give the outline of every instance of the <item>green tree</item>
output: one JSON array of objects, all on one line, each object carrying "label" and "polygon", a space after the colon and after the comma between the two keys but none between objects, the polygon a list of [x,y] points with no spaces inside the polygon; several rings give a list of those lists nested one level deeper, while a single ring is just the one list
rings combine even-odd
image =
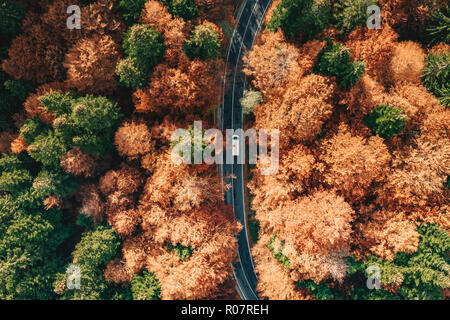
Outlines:
[{"label": "green tree", "polygon": [[145,270],[141,274],[135,275],[132,281],[131,287],[132,295],[134,300],[160,300],[161,291],[160,284],[158,280],[154,274]]},{"label": "green tree", "polygon": [[438,10],[433,13],[431,18],[428,23],[428,27],[426,31],[429,44],[436,44],[441,42],[446,44],[450,44],[450,7],[446,6],[448,7]]},{"label": "green tree", "polygon": [[124,38],[123,47],[128,56],[127,58],[120,60],[116,68],[116,73],[119,77],[120,82],[127,87],[145,87],[148,83],[150,75],[155,65],[162,61],[165,49],[163,42],[163,36],[153,28],[144,24],[135,24],[126,31]]},{"label": "green tree", "polygon": [[316,63],[313,72],[320,75],[335,76],[339,87],[342,89],[348,89],[356,84],[359,79],[365,72],[365,61],[351,61],[351,55],[350,50],[346,46],[339,43],[334,44],[330,39],[327,39],[327,44],[320,52]]},{"label": "green tree", "polygon": [[196,26],[190,38],[183,45],[183,50],[189,59],[199,58],[203,60],[211,59],[215,59],[220,55],[221,49],[219,34],[214,30],[212,26],[203,24]]},{"label": "green tree", "polygon": [[42,163],[45,167],[55,168],[59,167],[60,157],[67,153],[68,149],[64,144],[61,138],[55,135],[52,131],[48,131],[46,134],[42,134],[36,137],[33,143],[27,148],[28,152],[33,159],[38,162]]},{"label": "green tree", "polygon": [[[418,225],[418,231],[420,240],[417,252],[412,254],[401,252],[397,253],[393,261],[382,260],[374,256],[369,256],[365,262],[349,259],[350,272],[353,276],[358,273],[364,276],[360,286],[354,286],[351,293],[352,299],[381,299],[434,300],[443,298],[442,289],[450,288],[450,260],[449,256],[450,248],[450,237],[447,232],[435,224]],[[365,284],[366,277],[365,272],[369,266],[377,266],[380,270],[381,279],[380,283],[382,288],[387,285],[397,289],[394,293],[388,292],[382,289],[376,290],[369,290]]]},{"label": "green tree", "polygon": [[28,144],[33,143],[36,137],[42,134],[49,129],[39,118],[33,118],[31,119],[26,119],[22,125],[20,129],[20,135]]},{"label": "green tree", "polygon": [[198,14],[198,9],[196,5],[195,4],[194,0],[162,0],[162,3],[168,7],[168,10],[172,15],[181,17],[182,19],[186,21],[191,20],[197,18]]},{"label": "green tree", "polygon": [[422,78],[423,85],[439,99],[442,105],[449,107],[450,105],[450,52],[442,52],[438,54],[430,53],[426,59],[426,65],[423,71],[423,80]]},{"label": "green tree", "polygon": [[[56,143],[63,146],[65,151],[60,156],[75,146],[87,153],[97,153],[103,156],[107,155],[113,151],[113,136],[120,122],[122,115],[119,108],[116,103],[109,99],[101,96],[95,96],[89,95],[77,98],[67,93],[57,92],[45,95],[39,98],[46,109],[56,112],[57,117],[53,122],[52,127],[53,131],[49,134]],[[37,143],[38,137],[30,147],[32,153],[39,153],[38,147],[31,147]],[[51,158],[56,162],[56,157]]]},{"label": "green tree", "polygon": [[363,24],[366,23],[368,17],[367,10],[369,6],[377,4],[378,0],[339,0],[335,5],[335,10],[333,16],[335,20],[335,25],[338,30],[343,34],[347,34],[356,29]]},{"label": "green tree", "polygon": [[376,134],[381,137],[385,139],[389,139],[403,131],[406,126],[408,119],[402,108],[384,105],[381,105],[373,110],[371,114],[367,116],[365,120],[365,124]]},{"label": "green tree", "polygon": [[131,88],[143,88],[147,86],[149,80],[148,75],[144,70],[139,68],[136,60],[130,57],[126,57],[128,58],[121,59],[118,63],[116,67],[116,73],[119,77],[119,81],[126,87]]},{"label": "green tree", "polygon": [[9,0],[0,0],[0,39],[9,40],[13,38],[19,33],[21,29],[22,19],[25,17],[26,11],[24,7],[17,3]]},{"label": "green tree", "polygon": [[145,3],[149,0],[120,0],[119,5],[122,15],[127,25],[131,26],[132,25],[136,23],[140,17],[140,16],[145,5]]},{"label": "green tree", "polygon": [[30,187],[33,179],[29,171],[25,169],[17,155],[8,155],[4,154],[0,159],[0,191],[4,191],[9,192],[15,194],[19,194],[25,189]]},{"label": "green tree", "polygon": [[303,41],[311,40],[315,35],[323,30],[329,23],[331,16],[330,1],[326,0],[325,1],[309,0],[300,1],[296,0],[282,0],[274,10],[270,21],[268,25],[269,30],[275,32],[280,28],[288,40],[298,36],[301,32]]},{"label": "green tree", "polygon": [[289,268],[290,266],[290,261],[288,257],[284,254],[283,253],[284,245],[284,241],[281,241],[281,245],[276,249],[274,246],[277,236],[275,233],[272,238],[269,241],[268,246],[269,250],[273,253],[274,256],[284,267]]},{"label": "green tree", "polygon": [[33,195],[43,200],[48,197],[54,195],[61,199],[66,198],[71,194],[76,191],[78,187],[78,183],[70,176],[66,174],[61,170],[55,171],[51,171],[43,170],[33,179],[32,189]]},{"label": "green tree", "polygon": [[72,265],[79,268],[81,277],[80,289],[76,289],[71,290],[65,286],[69,275],[66,273],[59,273],[56,277],[54,284],[55,289],[61,297],[61,299],[68,300],[94,300],[107,299],[116,294],[114,286],[107,282],[102,271],[106,264],[116,256],[120,243],[117,235],[110,226],[100,225],[94,229],[84,233],[80,241],[76,246],[72,254],[73,258]]},{"label": "green tree", "polygon": [[191,246],[184,246],[179,243],[178,243],[175,245],[169,244],[168,247],[168,251],[170,252],[174,250],[175,250],[177,255],[184,261],[186,261],[192,254],[194,250]]}]

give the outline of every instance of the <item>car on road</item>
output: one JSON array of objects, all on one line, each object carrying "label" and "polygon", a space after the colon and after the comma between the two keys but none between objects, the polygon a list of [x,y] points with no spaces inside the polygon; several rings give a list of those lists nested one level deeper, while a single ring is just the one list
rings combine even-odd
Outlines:
[{"label": "car on road", "polygon": [[240,143],[239,136],[240,135],[233,135],[232,138],[232,155],[235,156],[239,156]]}]

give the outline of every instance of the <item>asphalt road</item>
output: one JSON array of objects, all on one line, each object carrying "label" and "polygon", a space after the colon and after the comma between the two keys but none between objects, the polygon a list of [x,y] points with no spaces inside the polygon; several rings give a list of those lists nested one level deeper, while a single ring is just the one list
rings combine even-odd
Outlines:
[{"label": "asphalt road", "polygon": [[[227,77],[224,86],[223,104],[219,113],[219,123],[222,129],[238,129],[243,127],[243,117],[242,110],[239,100],[243,95],[243,92],[246,87],[246,78],[242,71],[242,58],[246,51],[251,50],[255,37],[259,30],[263,22],[266,11],[273,0],[246,0],[237,12],[236,20],[237,24],[231,40],[226,59],[227,66],[231,71],[231,77]],[[244,227],[238,236],[238,253],[239,261],[234,264],[234,276],[237,281],[237,290],[242,299],[247,300],[258,300],[256,289],[257,279],[254,270],[254,266],[249,244],[247,222],[245,209],[246,207],[244,193],[245,187],[244,183],[243,164],[223,164],[220,169],[222,174],[225,178],[232,175],[236,178],[226,181],[231,184],[231,188],[225,193],[225,200],[227,204],[233,205],[236,218]]]}]

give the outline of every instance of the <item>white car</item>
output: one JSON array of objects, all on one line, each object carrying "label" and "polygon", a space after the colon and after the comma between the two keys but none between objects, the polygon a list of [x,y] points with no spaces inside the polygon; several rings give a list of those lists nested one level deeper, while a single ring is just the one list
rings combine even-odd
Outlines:
[{"label": "white car", "polygon": [[239,135],[233,135],[232,138],[232,155],[235,156],[239,156],[240,148],[240,146]]}]

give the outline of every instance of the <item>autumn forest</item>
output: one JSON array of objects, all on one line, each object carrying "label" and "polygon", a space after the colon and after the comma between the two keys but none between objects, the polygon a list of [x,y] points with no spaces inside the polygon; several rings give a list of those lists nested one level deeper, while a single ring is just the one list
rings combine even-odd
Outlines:
[{"label": "autumn forest", "polygon": [[[224,80],[230,73],[226,66],[227,52],[241,1],[227,0],[0,0],[0,300],[192,300],[239,299],[232,267],[238,259],[238,233],[249,232],[259,299],[282,300],[433,300],[450,298],[450,202],[450,11],[447,0],[272,0],[252,48],[244,53],[242,65],[248,84],[240,103],[247,128],[279,130],[279,169],[275,175],[262,175],[263,161],[245,165],[248,231],[236,218],[233,207],[223,201],[231,177],[221,177],[217,165],[174,163],[172,134],[179,128],[192,129],[193,121],[202,121],[205,127],[218,128],[217,118],[222,102]],[[68,28],[69,6],[80,8],[80,27]],[[379,8],[379,27],[369,28],[367,6]]]}]

